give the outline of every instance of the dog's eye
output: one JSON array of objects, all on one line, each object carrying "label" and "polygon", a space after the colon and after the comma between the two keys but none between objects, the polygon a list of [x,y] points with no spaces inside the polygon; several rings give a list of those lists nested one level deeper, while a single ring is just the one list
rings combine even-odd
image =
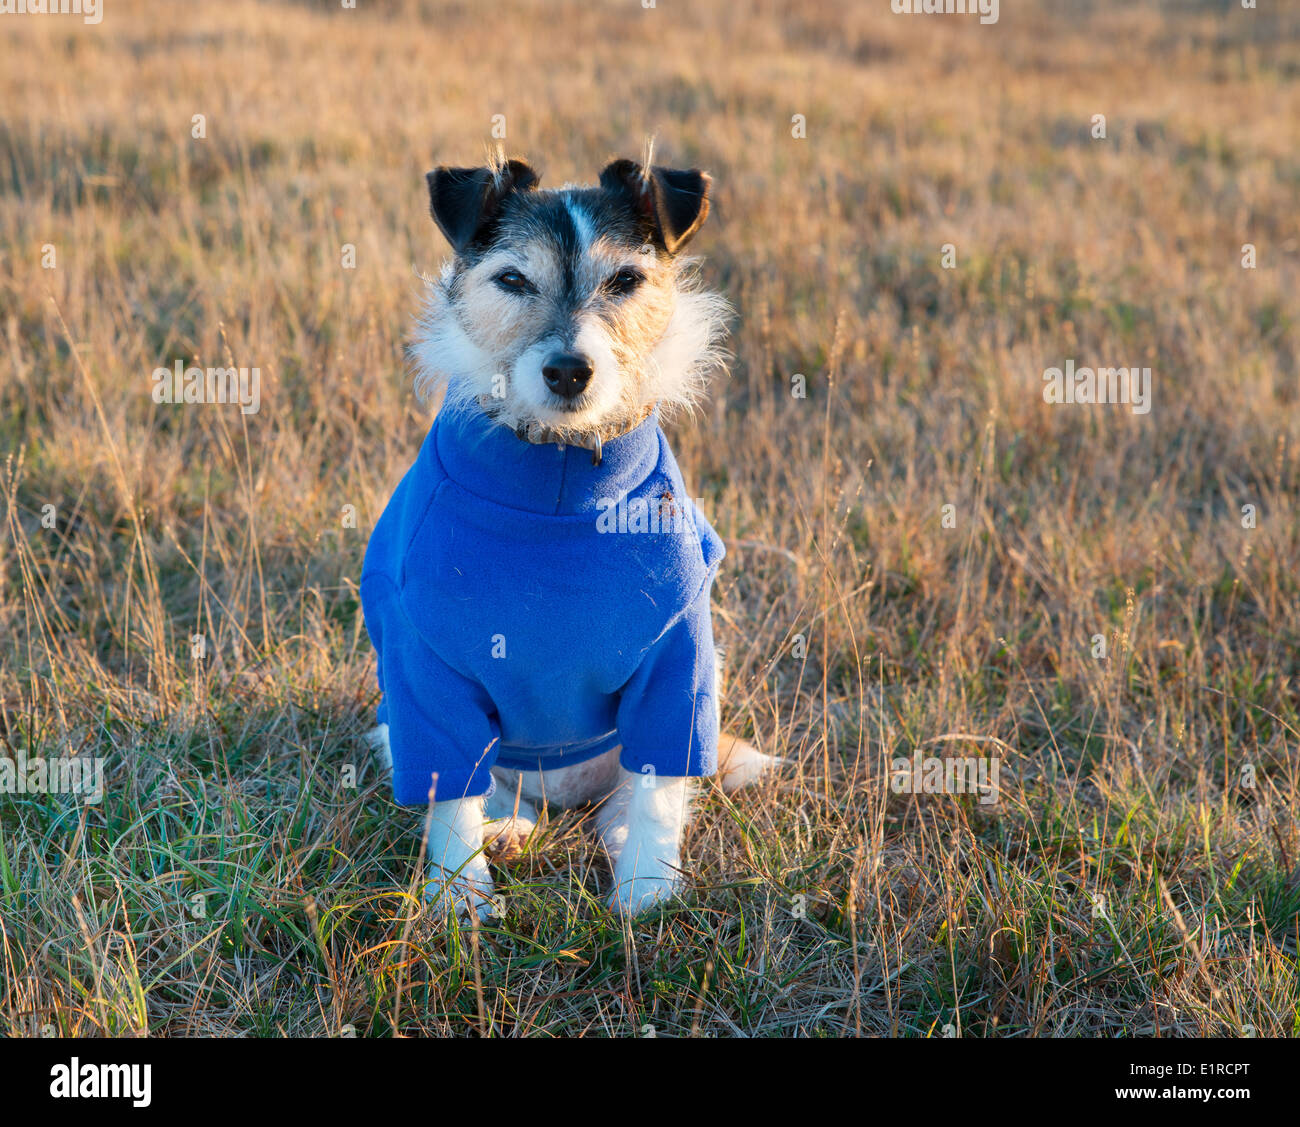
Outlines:
[{"label": "dog's eye", "polygon": [[507,270],[496,276],[495,281],[504,288],[513,292],[529,292],[533,288],[529,282],[520,272],[513,270]]},{"label": "dog's eye", "polygon": [[625,268],[610,277],[605,284],[605,288],[610,292],[617,295],[628,294],[637,288],[643,280],[643,275],[635,269]]}]

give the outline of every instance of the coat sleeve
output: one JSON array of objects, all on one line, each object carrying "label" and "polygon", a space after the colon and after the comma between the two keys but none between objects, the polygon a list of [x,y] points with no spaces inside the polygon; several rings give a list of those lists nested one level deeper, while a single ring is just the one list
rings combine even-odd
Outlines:
[{"label": "coat sleeve", "polygon": [[651,770],[666,777],[712,775],[716,772],[718,736],[715,659],[710,608],[710,581],[706,581],[695,599],[650,648],[621,693],[616,722],[622,743],[621,764],[630,772],[644,774]]},{"label": "coat sleeve", "polygon": [[493,787],[490,769],[497,755],[500,734],[494,706],[483,687],[458,673],[439,658],[408,619],[395,584],[384,574],[375,574],[362,579],[362,600],[365,623],[378,657],[378,676],[382,699],[378,720],[388,724],[393,764],[394,801],[406,805],[427,805],[436,779],[435,802],[489,794]]}]

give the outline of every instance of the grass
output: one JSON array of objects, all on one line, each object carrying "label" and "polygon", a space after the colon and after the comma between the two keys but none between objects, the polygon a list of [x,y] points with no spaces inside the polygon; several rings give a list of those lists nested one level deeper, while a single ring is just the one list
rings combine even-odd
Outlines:
[{"label": "grass", "polygon": [[[576,4],[446,3],[148,5],[117,0],[95,28],[70,18],[6,22],[0,137],[0,731],[8,755],[104,757],[105,799],[0,794],[0,1033],[83,1035],[499,1035],[1294,1036],[1300,1032],[1300,418],[1297,379],[1300,22],[1269,4],[1005,4],[998,24],[891,15],[887,3]],[[718,203],[700,242],[707,278],[737,306],[731,370],[700,417],[673,429],[678,460],[730,550],[715,593],[715,628],[731,659],[725,724],[793,762],[775,780],[731,798],[708,793],[689,834],[690,885],[682,901],[624,927],[602,907],[609,874],[578,813],[552,815],[535,847],[499,872],[505,919],[476,933],[436,928],[416,899],[422,811],[393,807],[362,746],[377,694],[356,592],[366,535],[428,426],[404,360],[420,284],[444,254],[421,195],[427,166],[478,158],[503,113],[509,149],[538,161],[549,184],[585,178],[657,129],[664,158],[713,171]],[[1041,372],[1065,362],[1153,368],[1152,412],[1043,403]],[[261,367],[261,410],[154,404],[151,371],[176,361]],[[893,793],[890,763],[923,754],[999,757],[1001,798]]]}]

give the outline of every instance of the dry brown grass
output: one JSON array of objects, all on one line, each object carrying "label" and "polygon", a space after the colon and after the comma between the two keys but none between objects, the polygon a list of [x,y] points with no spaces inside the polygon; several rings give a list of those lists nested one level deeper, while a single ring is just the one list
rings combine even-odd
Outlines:
[{"label": "dry brown grass", "polygon": [[[880,3],[430,3],[157,5],[111,0],[102,26],[5,18],[0,96],[0,434],[6,454],[0,560],[0,737],[31,755],[107,755],[108,794],[95,808],[56,797],[0,795],[0,1032],[203,1034],[589,1033],[1097,1035],[1295,1033],[1300,1026],[1300,711],[1300,416],[1297,409],[1298,17],[1222,4],[1004,4],[999,24],[894,16]],[[508,919],[475,938],[433,930],[410,897],[421,815],[392,807],[361,747],[376,693],[355,591],[366,534],[426,428],[403,357],[423,271],[444,253],[424,209],[422,171],[481,155],[495,113],[506,114],[509,149],[537,160],[550,184],[585,178],[657,129],[663,156],[713,171],[718,205],[700,244],[708,276],[738,307],[732,372],[700,419],[673,434],[679,461],[731,550],[716,592],[716,626],[733,664],[727,723],[798,762],[764,789],[705,802],[688,839],[694,879],[687,900],[624,931],[598,905],[605,871],[575,815],[552,818],[543,843],[502,874]],[[1040,372],[1067,359],[1154,369],[1153,411],[1043,404]],[[890,793],[888,762],[915,751],[1001,755],[1001,801]],[[260,366],[262,410],[154,405],[150,372],[177,359]],[[1108,115],[1108,140],[1089,138],[1092,114]],[[356,244],[357,270],[340,269],[341,244]],[[190,658],[190,634],[207,635],[207,659]],[[1259,269],[1240,268],[1245,242],[1258,246]],[[956,244],[957,269],[940,269],[942,244]]]}]

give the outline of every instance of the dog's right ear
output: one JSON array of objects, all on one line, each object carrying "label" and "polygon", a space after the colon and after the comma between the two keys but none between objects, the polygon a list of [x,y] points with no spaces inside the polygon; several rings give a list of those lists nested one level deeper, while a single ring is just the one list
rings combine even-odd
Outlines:
[{"label": "dog's right ear", "polygon": [[461,255],[497,214],[503,200],[512,192],[533,190],[539,182],[539,175],[524,161],[510,160],[500,167],[459,168],[439,167],[426,175],[430,196],[431,215],[457,255]]}]

